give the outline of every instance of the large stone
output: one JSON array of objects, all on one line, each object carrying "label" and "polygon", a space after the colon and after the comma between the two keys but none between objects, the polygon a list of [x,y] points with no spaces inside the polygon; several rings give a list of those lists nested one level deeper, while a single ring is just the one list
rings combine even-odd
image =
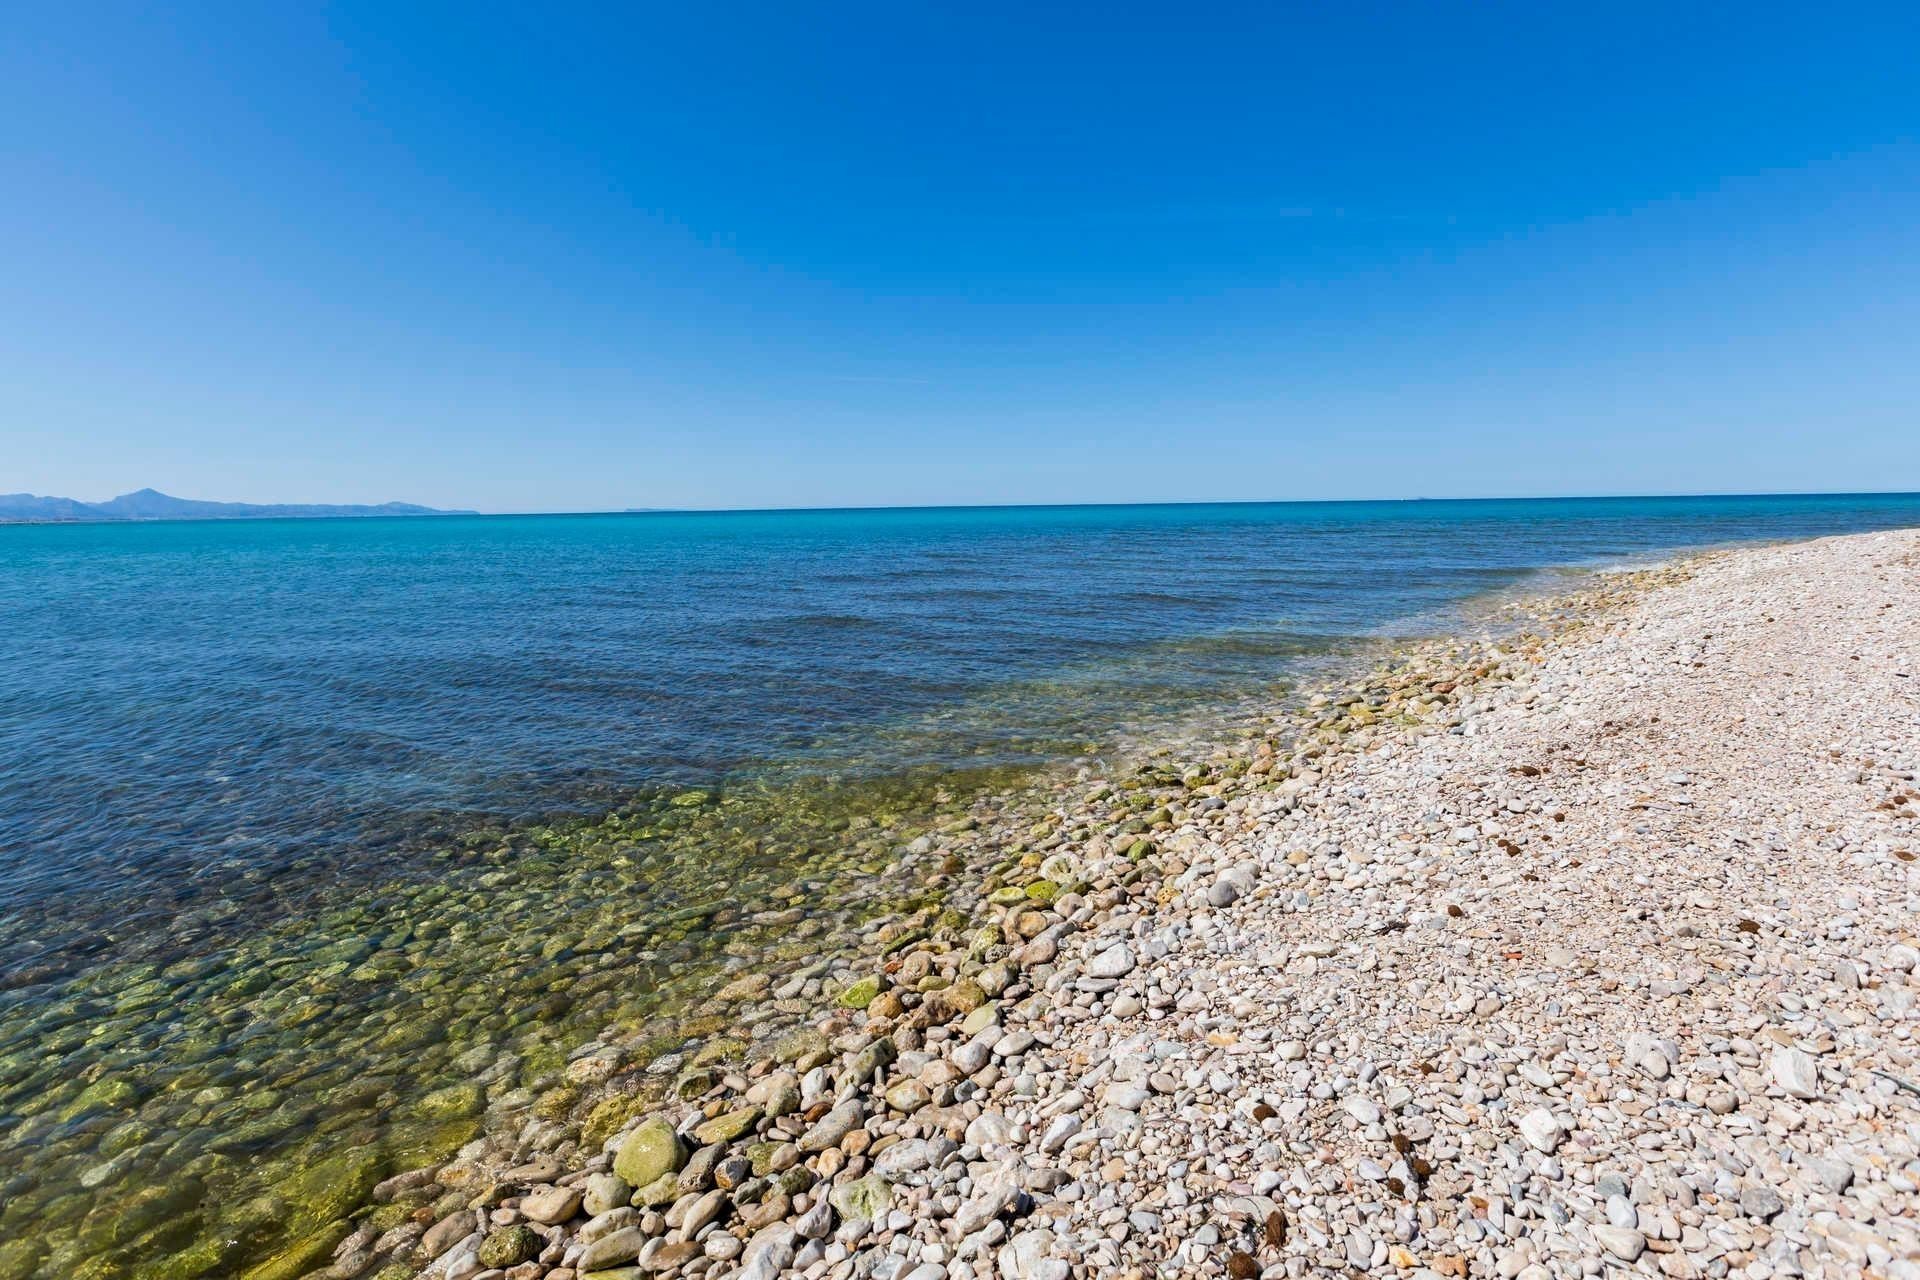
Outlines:
[{"label": "large stone", "polygon": [[651,1182],[634,1190],[630,1203],[639,1207],[659,1207],[671,1204],[684,1194],[680,1188],[678,1175],[670,1171]]},{"label": "large stone", "polygon": [[694,1136],[703,1146],[730,1142],[750,1131],[759,1120],[762,1113],[759,1107],[750,1106],[727,1113],[701,1124],[694,1131]]},{"label": "large stone", "polygon": [[1116,943],[1098,953],[1087,962],[1085,972],[1087,976],[1098,979],[1116,979],[1131,973],[1136,966],[1136,959],[1125,943]]},{"label": "large stone", "polygon": [[912,1113],[928,1105],[931,1100],[931,1094],[927,1087],[917,1080],[909,1079],[891,1086],[884,1095],[889,1106],[895,1110],[905,1113]]},{"label": "large stone", "polygon": [[592,1272],[620,1266],[633,1262],[647,1242],[648,1236],[637,1226],[630,1226],[609,1233],[588,1244],[580,1255],[579,1271]]},{"label": "large stone", "polygon": [[839,994],[838,1001],[844,1007],[863,1011],[875,1000],[884,989],[885,979],[878,975],[869,975],[850,984]]},{"label": "large stone", "polygon": [[502,1269],[514,1267],[533,1258],[545,1244],[544,1240],[529,1227],[522,1225],[497,1227],[487,1235],[477,1250],[477,1259],[485,1267]]},{"label": "large stone", "polygon": [[1590,1228],[1592,1235],[1607,1252],[1629,1263],[1636,1261],[1646,1248],[1646,1237],[1638,1230],[1609,1225],[1597,1225]]},{"label": "large stone", "polygon": [[834,1108],[811,1127],[800,1139],[798,1145],[802,1152],[810,1154],[819,1153],[836,1146],[857,1126],[865,1119],[862,1109],[858,1101],[849,1101]]},{"label": "large stone", "polygon": [[614,1172],[633,1187],[645,1187],[668,1174],[677,1172],[685,1163],[688,1153],[672,1125],[657,1116],[644,1123],[622,1141],[614,1162]]},{"label": "large stone", "polygon": [[430,1093],[421,1098],[417,1107],[420,1114],[429,1119],[453,1119],[476,1115],[484,1108],[485,1094],[478,1084],[464,1083],[448,1086]]},{"label": "large stone", "polygon": [[626,1180],[611,1172],[591,1175],[585,1182],[581,1206],[589,1216],[599,1215],[629,1203],[633,1189]]},{"label": "large stone", "polygon": [[800,1238],[792,1224],[778,1221],[760,1230],[749,1243],[744,1253],[740,1280],[772,1280],[792,1264]]},{"label": "large stone", "polygon": [[1008,1161],[976,1180],[974,1195],[960,1208],[953,1221],[958,1234],[968,1236],[981,1229],[1017,1204],[1022,1193],[1019,1165]]},{"label": "large stone", "polygon": [[531,1192],[521,1200],[520,1210],[528,1219],[543,1225],[554,1225],[571,1219],[580,1209],[584,1195],[579,1188],[554,1186]]},{"label": "large stone", "polygon": [[1813,1057],[1802,1049],[1782,1045],[1774,1050],[1771,1059],[1771,1073],[1775,1083],[1789,1096],[1801,1100],[1811,1100],[1819,1097],[1819,1085],[1817,1065]]},{"label": "large stone", "polygon": [[1520,1117],[1517,1126],[1528,1145],[1543,1153],[1551,1153],[1559,1146],[1562,1136],[1562,1130],[1559,1122],[1549,1109],[1537,1106]]},{"label": "large stone", "polygon": [[834,1186],[829,1194],[830,1201],[843,1220],[849,1222],[870,1221],[884,1213],[891,1203],[891,1185],[877,1173]]},{"label": "large stone", "polygon": [[1070,1272],[1070,1264],[1063,1259],[1050,1256],[1056,1248],[1056,1237],[1051,1230],[1039,1228],[1022,1232],[1012,1237],[997,1255],[998,1271],[1002,1280],[1065,1280]]},{"label": "large stone", "polygon": [[881,1037],[851,1057],[839,1082],[842,1091],[865,1083],[874,1077],[880,1069],[892,1063],[898,1056],[897,1046],[891,1038]]},{"label": "large stone", "polygon": [[477,1229],[480,1219],[473,1209],[460,1209],[444,1218],[428,1229],[421,1240],[421,1250],[425,1257],[433,1259],[447,1252],[457,1243]]}]

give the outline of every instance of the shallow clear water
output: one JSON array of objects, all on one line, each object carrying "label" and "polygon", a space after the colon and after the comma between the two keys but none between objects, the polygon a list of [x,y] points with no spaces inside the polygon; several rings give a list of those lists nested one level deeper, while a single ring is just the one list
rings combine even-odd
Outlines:
[{"label": "shallow clear water", "polygon": [[643,1037],[667,1083],[717,1033],[748,1034],[710,999],[726,973],[814,964],[862,921],[939,908],[940,872],[901,853],[917,836],[953,819],[975,792],[1016,784],[1029,770],[1259,697],[1366,638],[1446,628],[1470,602],[1554,566],[1602,563],[1702,545],[1920,524],[1920,494],[1810,497],[1298,504],[0,527],[0,1277],[273,1274],[338,1239],[373,1178],[448,1153],[489,1124],[586,1115],[555,1082],[568,1049],[597,1036]]}]

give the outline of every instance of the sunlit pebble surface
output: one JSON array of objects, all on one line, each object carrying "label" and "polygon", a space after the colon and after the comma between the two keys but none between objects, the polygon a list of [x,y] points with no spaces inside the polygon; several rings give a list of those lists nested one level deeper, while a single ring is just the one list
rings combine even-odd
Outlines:
[{"label": "sunlit pebble surface", "polygon": [[[320,1275],[424,1271],[443,1279],[669,1275],[953,1277],[1412,1275],[1920,1276],[1920,1065],[1915,1062],[1920,726],[1920,535],[1900,532],[1728,552],[1622,578],[1550,613],[1552,637],[1461,657],[1434,650],[1352,698],[1330,701],[1303,737],[1245,771],[1194,769],[1174,827],[1146,857],[1123,840],[1035,841],[1057,896],[997,894],[1006,957],[973,971],[964,1021],[915,1016],[914,978],[948,959],[910,950],[797,1046],[797,1063],[757,1063],[698,1098],[634,1116],[596,1152],[527,1129],[512,1152],[478,1143],[450,1165],[393,1178],[375,1196],[433,1205],[377,1239],[363,1227]],[[580,1054],[569,1069],[583,1077],[617,1070],[616,1050]]]}]

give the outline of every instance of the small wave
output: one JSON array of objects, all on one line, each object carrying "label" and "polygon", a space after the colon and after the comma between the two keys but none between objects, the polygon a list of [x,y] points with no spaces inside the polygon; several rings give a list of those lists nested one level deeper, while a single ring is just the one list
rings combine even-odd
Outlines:
[{"label": "small wave", "polygon": [[786,628],[831,630],[890,629],[890,624],[882,620],[860,615],[831,613],[775,615],[761,620],[761,626],[771,629]]}]

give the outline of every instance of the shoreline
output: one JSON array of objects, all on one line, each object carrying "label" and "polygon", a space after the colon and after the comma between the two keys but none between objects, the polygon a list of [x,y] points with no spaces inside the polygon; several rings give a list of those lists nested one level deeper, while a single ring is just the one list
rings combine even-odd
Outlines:
[{"label": "shoreline", "polygon": [[[1513,732],[1502,717],[1533,718],[1543,682],[1562,698],[1604,702],[1624,692],[1578,667],[1661,621],[1686,645],[1713,634],[1695,602],[1753,565],[1902,551],[1909,581],[1920,567],[1920,538],[1904,532],[1719,552],[1605,578],[1593,590],[1546,605],[1553,637],[1465,647],[1437,641],[1355,701],[1327,700],[1287,757],[1288,780],[1261,792],[1240,780],[1271,777],[1280,752],[1255,751],[1154,783],[1179,786],[1191,804],[1093,827],[1069,811],[981,890],[999,912],[997,938],[970,963],[905,942],[800,1043],[722,1075],[704,1095],[640,1108],[596,1153],[575,1146],[506,1170],[477,1159],[389,1181],[378,1194],[397,1204],[436,1178],[442,1194],[393,1235],[349,1240],[363,1250],[418,1237],[434,1277],[703,1275],[1061,1276],[1116,1274],[1296,1275],[1323,1268],[1435,1275],[1578,1275],[1623,1266],[1691,1274],[1914,1272],[1913,1137],[1872,1132],[1890,1155],[1810,1153],[1790,1164],[1743,1154],[1696,1187],[1635,1177],[1644,1143],[1603,1141],[1607,1125],[1674,1105],[1697,1117],[1732,1117],[1731,1149],[1747,1129],[1808,1132],[1832,1089],[1804,1035],[1722,1048],[1671,1025],[1594,1042],[1635,995],[1683,1001],[1703,979],[1624,974],[1559,944],[1507,982],[1398,976],[1409,945],[1464,960],[1509,954],[1501,927],[1476,925],[1494,890],[1450,886],[1417,911],[1347,903],[1370,920],[1329,921],[1330,898],[1352,879],[1389,898],[1406,879],[1369,873],[1400,860],[1433,881],[1492,865],[1499,892],[1593,868],[1567,846],[1588,823],[1508,797],[1490,818],[1376,859],[1359,850],[1246,847],[1277,828],[1296,841],[1343,790],[1349,810],[1420,745],[1498,754],[1547,748],[1534,725]],[[1353,1004],[1337,984],[1367,985],[1386,972],[1412,1006],[1373,1011],[1453,1028],[1420,1044],[1434,1059],[1388,1065],[1391,1036],[1372,1046],[1339,1031]],[[1910,1022],[1912,945],[1897,933],[1867,940],[1836,987]],[[1862,840],[1877,875],[1913,892],[1914,877],[1883,832]],[[1790,935],[1776,919],[1720,922],[1749,951]],[[1588,981],[1603,989],[1584,1020],[1544,1009]],[[1545,787],[1552,767],[1514,761],[1504,789]],[[1870,1107],[1892,1113],[1902,1090],[1861,1072]],[[1558,1028],[1521,1054],[1521,1010]],[[1689,955],[1710,935],[1692,924],[1670,938]],[[433,1216],[458,1191],[476,1189],[476,1206]],[[1885,1048],[1890,1072],[1914,1069],[1899,1043]],[[1517,680],[1503,680],[1491,657],[1506,648]],[[1096,782],[1079,799],[1096,807],[1115,793]],[[1273,985],[1296,990],[1269,1003],[1250,993]],[[1323,1038],[1278,1038],[1303,1020]],[[1301,990],[1322,992],[1327,1007],[1303,1010]],[[1218,981],[1222,969],[1248,982],[1238,994]],[[624,1168],[633,1206],[614,1204]],[[1571,1211],[1582,1192],[1598,1220]],[[1303,884],[1282,896],[1283,867]],[[954,982],[914,980],[951,967]],[[1915,611],[1887,603],[1910,630]]]},{"label": "shoreline", "polygon": [[[811,959],[805,944],[754,969],[742,961],[716,993],[701,1051],[600,1041],[573,1053],[542,1090],[487,1089],[488,1135],[453,1160],[383,1179],[366,1205],[362,1170],[340,1169],[357,1193],[327,1200],[342,1216],[242,1274],[251,1280],[426,1274],[449,1279],[781,1273],[773,1264],[797,1253],[797,1274],[842,1276],[1057,1275],[1049,1232],[1064,1188],[1104,1185],[1098,1176],[1054,1181],[1095,1134],[1103,1149],[1123,1131],[1108,1167],[1143,1157],[1133,1123],[1163,1097],[1183,1098],[1187,1082],[1161,1092],[1155,1070],[1127,1080],[1093,1060],[1093,1085],[1060,1090],[1083,1032],[1116,1022],[1164,1023],[1185,1013],[1180,999],[1155,1004],[1151,955],[1109,978],[1089,971],[1088,936],[1172,914],[1216,915],[1272,896],[1259,860],[1210,853],[1270,821],[1311,812],[1351,762],[1431,736],[1489,692],[1579,648],[1591,633],[1707,567],[1819,542],[1708,552],[1645,568],[1590,574],[1587,591],[1496,600],[1497,612],[1536,616],[1544,634],[1414,641],[1393,673],[1375,672],[1234,749],[1217,742],[1205,762],[1146,755],[1136,774],[1074,781],[1052,774],[1010,796],[990,789],[912,843],[906,865],[929,871],[920,907],[870,915],[865,962],[835,950]],[[1069,1249],[1086,1274],[1108,1274],[1161,1252],[1168,1268],[1141,1274],[1257,1274],[1299,1254],[1259,1246],[1265,1216],[1251,1235],[1192,1247],[1205,1231],[1177,1240],[1159,1206],[1127,1211]],[[606,1203],[607,1172],[635,1133],[650,1134],[673,1173],[627,1208]],[[983,1212],[982,1196],[1004,1204],[974,1231],[951,1240],[954,1220]],[[1339,1265],[1390,1272],[1407,1264],[1369,1253]],[[837,1142],[808,1136],[847,1120]],[[191,1268],[126,1274],[228,1274]],[[505,1132],[494,1117],[522,1117],[519,1129]],[[777,1049],[772,1028],[798,1026]],[[1249,1182],[1246,1196],[1283,1203]],[[667,1143],[660,1120],[683,1136]]]}]

